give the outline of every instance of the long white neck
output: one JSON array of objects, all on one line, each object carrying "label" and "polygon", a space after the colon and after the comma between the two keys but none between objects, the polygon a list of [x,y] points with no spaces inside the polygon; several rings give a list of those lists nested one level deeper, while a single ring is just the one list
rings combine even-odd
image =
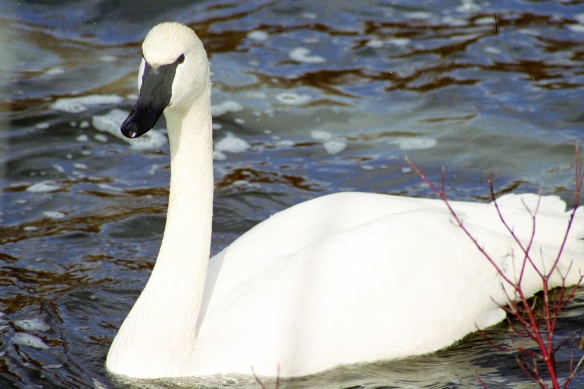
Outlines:
[{"label": "long white neck", "polygon": [[195,347],[197,321],[203,295],[210,251],[213,197],[212,134],[210,108],[210,83],[208,89],[201,94],[186,111],[171,107],[165,109],[171,152],[171,175],[169,204],[164,236],[157,260],[148,283],[120,329],[110,349],[107,364],[110,371],[136,377],[151,377],[188,375],[193,363],[193,351]]}]

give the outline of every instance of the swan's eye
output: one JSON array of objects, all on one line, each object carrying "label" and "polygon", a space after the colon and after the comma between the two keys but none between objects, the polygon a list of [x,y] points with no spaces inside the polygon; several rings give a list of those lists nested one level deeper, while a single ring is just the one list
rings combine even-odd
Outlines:
[{"label": "swan's eye", "polygon": [[184,54],[181,54],[177,59],[177,61],[175,61],[179,64],[182,64],[184,62],[185,58]]}]

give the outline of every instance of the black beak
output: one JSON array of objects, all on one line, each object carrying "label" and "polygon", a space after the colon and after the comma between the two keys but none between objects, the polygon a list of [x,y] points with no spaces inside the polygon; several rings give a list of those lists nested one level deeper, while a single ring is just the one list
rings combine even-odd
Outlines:
[{"label": "black beak", "polygon": [[128,116],[121,126],[121,131],[127,138],[135,138],[141,136],[152,128],[156,123],[171,100],[172,94],[172,86],[179,61],[168,65],[163,65],[155,68],[145,62],[143,77],[138,99]]}]

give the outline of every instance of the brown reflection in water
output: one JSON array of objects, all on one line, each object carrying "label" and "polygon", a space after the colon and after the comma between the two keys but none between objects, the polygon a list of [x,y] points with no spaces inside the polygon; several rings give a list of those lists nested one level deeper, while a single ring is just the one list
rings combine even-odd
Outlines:
[{"label": "brown reflection in water", "polygon": [[97,211],[98,213],[78,215],[67,215],[66,219],[43,218],[32,222],[28,222],[24,225],[16,225],[4,227],[0,227],[0,245],[18,242],[29,239],[48,237],[70,232],[85,232],[94,233],[99,232],[104,224],[139,214],[158,214],[166,211],[166,204],[150,203],[146,205],[128,203],[114,207],[107,207]]},{"label": "brown reflection in water", "polygon": [[[550,60],[536,60],[517,58],[509,62],[475,63],[486,60],[466,54],[470,47],[489,37],[507,38],[503,35],[523,28],[539,27],[563,29],[577,22],[552,15],[529,13],[502,12],[498,13],[480,13],[469,17],[465,25],[433,24],[429,21],[416,19],[395,21],[365,20],[360,24],[339,27],[322,20],[285,26],[263,22],[254,28],[272,34],[282,34],[300,31],[312,31],[335,37],[356,38],[346,43],[356,52],[366,47],[368,40],[364,36],[374,37],[378,39],[407,38],[417,43],[407,47],[407,53],[402,51],[388,57],[392,59],[402,59],[428,57],[423,66],[415,69],[410,74],[400,74],[390,69],[386,70],[357,67],[334,70],[335,62],[322,64],[328,68],[299,73],[297,76],[270,74],[270,67],[262,67],[262,73],[255,71],[249,73],[259,78],[252,89],[257,88],[259,84],[291,89],[306,86],[317,88],[331,95],[350,98],[360,97],[343,89],[346,86],[364,85],[379,82],[386,83],[385,90],[405,90],[421,92],[457,85],[474,85],[482,81],[492,72],[525,74],[525,79],[534,81],[536,86],[547,89],[579,87],[583,84],[566,81],[539,83],[546,80],[565,77],[567,72],[574,72],[573,66],[555,63]],[[247,52],[251,44],[245,40],[248,31],[236,30],[213,32],[207,28],[219,19],[211,19],[193,27],[199,31],[203,25],[205,32],[204,40],[208,45],[210,53],[230,51]],[[541,42],[540,50],[545,53],[565,52],[572,59],[577,61],[584,57],[581,43],[534,36],[529,38]],[[461,69],[477,70],[472,77],[460,74]],[[274,63],[276,67],[296,63],[287,59]],[[240,18],[243,14],[229,15],[227,19]],[[249,15],[264,8],[263,6],[245,13]],[[334,100],[330,103],[347,105],[347,103]],[[235,88],[248,89],[249,85]],[[484,22],[492,18],[492,24]],[[263,45],[255,41],[252,45]]]},{"label": "brown reflection in water", "polygon": [[223,176],[216,184],[216,188],[219,189],[230,186],[239,181],[245,181],[251,183],[276,184],[282,184],[309,191],[319,191],[319,188],[314,184],[307,183],[306,179],[302,177],[283,174],[280,174],[273,172],[260,171],[249,168],[238,168]]},{"label": "brown reflection in water", "polygon": [[94,279],[88,274],[89,269],[80,265],[70,266],[58,271],[49,271],[5,264],[5,253],[0,259],[4,263],[0,268],[0,285],[3,289],[3,294],[0,298],[0,303],[5,314],[17,313],[25,307],[33,305],[41,307],[51,303],[53,299],[70,291],[82,288],[88,288],[96,285],[112,283],[110,278]]}]

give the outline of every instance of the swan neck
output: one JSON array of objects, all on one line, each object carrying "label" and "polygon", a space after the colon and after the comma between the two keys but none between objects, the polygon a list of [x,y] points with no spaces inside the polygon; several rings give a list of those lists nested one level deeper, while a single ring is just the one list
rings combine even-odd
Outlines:
[{"label": "swan neck", "polygon": [[210,250],[213,196],[212,131],[210,108],[210,93],[205,93],[186,110],[170,107],[165,110],[171,153],[171,173],[169,203],[164,235],[156,263],[146,286],[119,331],[110,349],[107,363],[110,370],[123,374],[142,378],[186,375],[191,371],[195,349],[198,317],[203,296]]}]

